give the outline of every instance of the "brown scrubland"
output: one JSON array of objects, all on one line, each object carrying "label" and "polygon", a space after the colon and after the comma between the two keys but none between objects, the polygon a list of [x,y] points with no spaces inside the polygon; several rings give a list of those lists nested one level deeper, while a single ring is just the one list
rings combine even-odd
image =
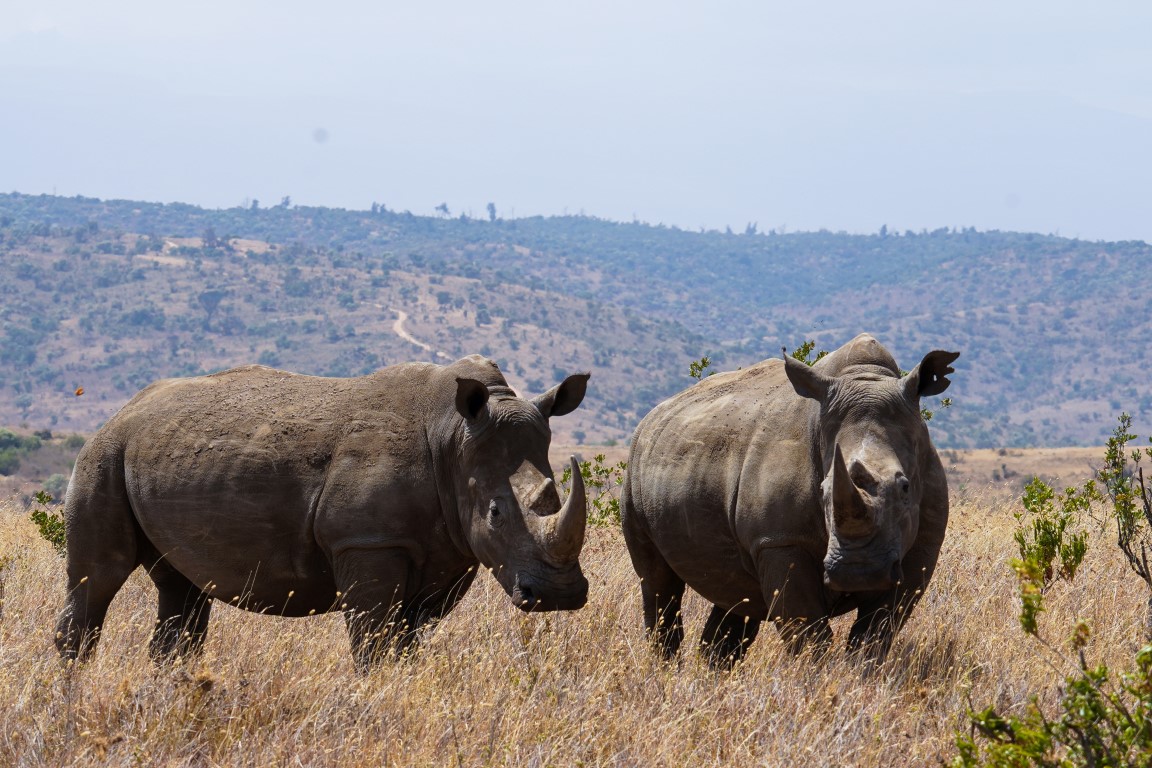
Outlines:
[{"label": "brown scrubland", "polygon": [[[1129,669],[1138,643],[1146,595],[1104,533],[1094,536],[1085,565],[1073,584],[1053,587],[1040,623],[1047,646],[1019,630],[1016,580],[1006,561],[1014,554],[1015,496],[968,487],[953,493],[953,516],[936,577],[883,667],[870,673],[842,652],[848,624],[838,619],[836,648],[824,658],[791,655],[766,627],[742,664],[730,672],[712,671],[685,642],[686,653],[675,663],[662,663],[651,654],[642,631],[638,586],[618,529],[591,528],[582,558],[592,587],[584,611],[524,616],[512,606],[493,578],[484,576],[411,658],[391,659],[366,677],[355,672],[339,615],[294,620],[255,615],[217,604],[203,655],[164,668],[153,665],[146,650],[155,610],[155,591],[145,573],[136,572],[113,604],[100,646],[91,662],[69,669],[56,656],[52,627],[63,600],[63,561],[38,533],[17,499],[0,504],[0,558],[5,599],[0,632],[0,765],[293,765],[316,766],[439,765],[449,766],[938,765],[954,756],[954,733],[968,730],[967,710],[995,705],[1005,714],[1021,713],[1033,696],[1052,708],[1063,676],[1075,668],[1066,639],[1075,619],[1085,619],[1094,631],[1085,655],[1118,670]],[[685,605],[688,635],[697,638],[707,608],[695,595]]]}]

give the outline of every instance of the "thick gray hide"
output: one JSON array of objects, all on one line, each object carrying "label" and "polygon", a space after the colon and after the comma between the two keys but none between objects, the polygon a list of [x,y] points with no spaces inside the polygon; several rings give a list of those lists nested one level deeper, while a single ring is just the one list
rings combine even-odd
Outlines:
[{"label": "thick gray hide", "polygon": [[575,375],[533,401],[517,398],[493,362],[474,355],[447,366],[407,363],[351,379],[310,377],[254,366],[191,379],[158,381],[138,394],[87,443],[78,456],[66,501],[68,600],[58,626],[57,645],[66,659],[86,654],[95,640],[110,601],[136,566],[145,566],[159,590],[159,615],[151,649],[158,658],[193,651],[202,641],[212,599],[271,614],[296,616],[343,609],[357,662],[366,666],[390,643],[407,646],[420,626],[447,613],[467,590],[480,564],[490,569],[517,605],[526,610],[579,609],[586,601],[587,584],[578,563],[587,511],[580,482],[562,506],[548,461],[549,417],[571,412],[584,397],[588,374]]},{"label": "thick gray hide", "polygon": [[956,353],[933,352],[903,378],[892,357],[872,336],[860,335],[810,368],[794,359],[772,359],[738,371],[712,376],[657,406],[638,426],[633,440],[622,502],[624,535],[642,588],[645,626],[666,655],[675,654],[683,638],[679,606],[686,583],[714,605],[702,635],[703,650],[721,664],[739,659],[764,619],[772,619],[795,650],[811,639],[827,644],[829,617],[857,610],[848,643],[882,654],[932,576],[947,524],[948,498],[945,473],[919,411],[920,396],[944,392]]}]

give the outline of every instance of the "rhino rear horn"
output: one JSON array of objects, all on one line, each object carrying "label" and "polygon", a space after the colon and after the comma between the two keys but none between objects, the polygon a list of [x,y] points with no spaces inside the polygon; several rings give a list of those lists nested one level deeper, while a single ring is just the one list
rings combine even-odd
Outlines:
[{"label": "rhino rear horn", "polygon": [[563,382],[533,399],[532,402],[544,417],[561,416],[568,414],[577,408],[585,396],[590,373],[577,373],[566,377]]},{"label": "rhino rear horn", "polygon": [[960,352],[951,352],[939,350],[934,350],[925,355],[922,361],[909,373],[903,379],[903,383],[905,395],[913,403],[923,396],[931,396],[940,394],[946,390],[952,381],[946,377],[955,371],[951,364],[960,356]]},{"label": "rhino rear horn", "polygon": [[545,478],[528,497],[526,504],[527,508],[539,516],[545,516],[553,514],[559,511],[560,507],[559,497],[555,489],[555,481],[551,478]]}]

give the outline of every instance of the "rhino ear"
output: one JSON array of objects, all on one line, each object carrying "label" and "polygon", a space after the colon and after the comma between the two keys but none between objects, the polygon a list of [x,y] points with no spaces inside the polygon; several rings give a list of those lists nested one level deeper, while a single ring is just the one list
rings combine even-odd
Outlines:
[{"label": "rhino ear", "polygon": [[951,365],[961,353],[935,350],[928,353],[918,365],[903,378],[903,383],[905,395],[910,401],[915,401],[924,396],[938,395],[945,391],[951,382],[946,376],[955,372]]},{"label": "rhino ear", "polygon": [[784,357],[786,374],[795,391],[801,396],[822,402],[826,399],[833,380],[817,372],[812,367],[785,354]]},{"label": "rhino ear", "polygon": [[481,414],[489,398],[489,392],[486,386],[477,380],[466,378],[456,378],[458,387],[455,400],[456,410],[468,421],[473,421]]},{"label": "rhino ear", "polygon": [[545,418],[565,415],[576,409],[580,404],[585,396],[590,373],[579,373],[568,376],[563,382],[533,399],[532,402]]}]

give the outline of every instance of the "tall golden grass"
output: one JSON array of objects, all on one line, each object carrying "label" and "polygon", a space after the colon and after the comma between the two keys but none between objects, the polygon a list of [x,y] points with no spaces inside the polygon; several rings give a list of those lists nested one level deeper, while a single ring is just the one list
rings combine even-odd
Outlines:
[{"label": "tall golden grass", "polygon": [[[155,667],[146,655],[156,598],[147,575],[137,571],[116,599],[95,659],[73,670],[63,667],[52,644],[54,622],[64,596],[63,564],[15,504],[0,506],[0,555],[6,600],[0,622],[0,765],[343,766],[409,765],[484,766],[937,765],[952,758],[954,731],[966,728],[969,703],[1019,713],[1033,695],[1050,705],[1071,665],[1018,629],[1014,577],[1005,563],[1013,552],[1011,502],[970,496],[954,500],[954,515],[936,578],[882,670],[869,676],[840,652],[847,624],[837,620],[837,651],[822,660],[788,654],[772,631],[763,631],[743,664],[730,673],[713,672],[691,651],[673,665],[656,661],[642,634],[638,586],[618,530],[591,529],[583,558],[591,585],[588,608],[574,613],[526,616],[515,610],[491,577],[481,578],[461,605],[431,633],[415,658],[387,662],[368,677],[355,673],[339,616],[292,619],[258,616],[217,604],[204,655],[174,667]],[[1069,658],[1063,637],[1075,618],[1086,618],[1094,630],[1088,657],[1128,670],[1138,643],[1144,597],[1141,584],[1103,538],[1096,538],[1077,583],[1052,590],[1041,631]],[[696,597],[685,605],[690,637],[698,637],[706,606]]]}]

